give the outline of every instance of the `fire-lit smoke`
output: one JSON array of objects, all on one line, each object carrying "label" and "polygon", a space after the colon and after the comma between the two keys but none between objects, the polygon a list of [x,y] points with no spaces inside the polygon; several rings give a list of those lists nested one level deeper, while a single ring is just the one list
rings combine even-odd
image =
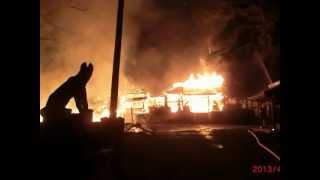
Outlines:
[{"label": "fire-lit smoke", "polygon": [[[69,1],[61,0],[42,0],[40,10],[40,53],[41,57],[40,78],[40,100],[40,108],[45,106],[47,100],[50,94],[69,77],[77,73],[82,62],[91,62],[94,66],[93,76],[87,85],[87,90],[89,105],[91,109],[99,109],[103,103],[108,108],[111,83],[112,65],[115,35],[115,28],[117,4],[117,0],[93,0],[89,1],[81,0],[73,0]],[[126,19],[130,19],[130,14],[139,9],[139,2],[134,4],[127,1],[126,6],[125,15]],[[124,35],[123,40],[123,44],[122,57],[126,57],[126,43],[129,36]],[[130,87],[124,76],[120,75],[120,87]],[[134,32],[134,26],[125,26],[124,31],[128,34],[127,32]],[[70,101],[68,107],[76,111],[74,101]],[[125,25],[131,22],[125,21]]]},{"label": "fire-lit smoke", "polygon": [[[210,72],[215,71],[223,76],[228,85],[225,89],[227,93],[237,96],[250,95],[265,85],[265,76],[255,59],[259,56],[266,65],[272,79],[276,80],[280,77],[278,72],[279,62],[279,36],[278,32],[279,14],[278,3],[271,0],[266,1],[208,0],[129,0],[125,2],[125,7],[120,82],[120,96],[124,95],[127,90],[141,88],[154,95],[161,95],[176,82],[183,81],[193,72]],[[89,106],[100,114],[108,114],[104,111],[109,105],[109,98],[111,83],[112,64],[115,35],[115,25],[117,4],[115,0],[69,0],[40,0],[40,51],[41,59],[40,94],[41,98],[40,107],[45,106],[48,96],[71,75],[76,74],[82,61],[92,62],[94,66],[94,73],[87,86]],[[67,106],[75,110],[74,101]]]},{"label": "fire-lit smoke", "polygon": [[[94,72],[92,77],[87,86],[88,96],[91,107],[98,96],[106,100],[109,90],[111,75],[111,69],[113,53],[114,31],[116,5],[115,1],[99,1],[95,0],[91,1],[68,1],[58,0],[54,1],[48,0],[43,0],[41,3],[40,26],[41,74],[40,78],[41,82],[41,100],[40,107],[44,106],[49,95],[51,93],[70,76],[78,72],[81,63],[85,61],[94,63]],[[70,106],[74,106],[72,103]]]},{"label": "fire-lit smoke", "polygon": [[[177,0],[173,1],[169,0],[151,0],[149,6],[132,18],[137,25],[138,29],[135,33],[136,36],[133,44],[129,50],[128,58],[125,62],[124,71],[125,76],[132,82],[145,89],[153,93],[161,94],[163,90],[167,88],[178,79],[181,80],[191,73],[196,71],[201,72],[205,68],[212,71],[213,70],[223,74],[229,86],[228,93],[234,96],[248,96],[262,89],[269,81],[265,71],[267,70],[273,80],[279,79],[279,12],[278,3],[272,0],[267,1],[209,0]],[[266,68],[262,67],[260,60],[266,65]]]}]

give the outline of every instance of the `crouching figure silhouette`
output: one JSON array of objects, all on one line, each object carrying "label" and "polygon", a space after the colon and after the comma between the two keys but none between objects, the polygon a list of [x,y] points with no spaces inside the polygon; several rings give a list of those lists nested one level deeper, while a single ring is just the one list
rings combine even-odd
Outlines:
[{"label": "crouching figure silhouette", "polygon": [[[93,70],[93,65],[91,64],[82,63],[79,72],[75,75],[71,77],[54,91],[49,97],[46,106],[40,111],[44,119],[44,126],[40,132],[41,151],[42,163],[46,165],[42,170],[46,175],[50,174],[49,179],[88,179],[91,172],[91,161],[87,159],[87,150],[90,146],[85,128],[82,123],[83,118],[82,114],[88,114],[93,112],[87,108],[88,106],[86,90],[86,85],[92,76]],[[80,113],[78,114],[73,114],[70,109],[66,109],[66,106],[71,98],[75,98],[76,106]]]},{"label": "crouching figure silhouette", "polygon": [[93,71],[93,66],[91,63],[87,65],[86,63],[82,63],[79,71],[76,75],[71,77],[53,92],[49,97],[46,105],[42,110],[41,108],[41,113],[46,123],[57,123],[63,121],[70,118],[71,113],[71,109],[66,109],[66,105],[67,105],[71,98],[74,98],[76,105],[77,109],[79,110],[80,114],[84,112],[89,111],[88,106],[86,89],[86,85],[90,79],[92,75]]}]

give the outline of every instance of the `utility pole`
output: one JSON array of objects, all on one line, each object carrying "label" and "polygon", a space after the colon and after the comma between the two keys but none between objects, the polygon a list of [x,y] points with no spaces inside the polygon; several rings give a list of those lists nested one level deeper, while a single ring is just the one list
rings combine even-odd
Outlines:
[{"label": "utility pole", "polygon": [[122,29],[123,23],[123,22],[124,0],[118,0],[118,9],[117,13],[116,30],[116,34],[114,51],[113,64],[112,80],[111,93],[110,113],[110,119],[112,120],[116,120],[117,116],[117,109],[118,95],[119,75],[120,64],[121,52]]}]

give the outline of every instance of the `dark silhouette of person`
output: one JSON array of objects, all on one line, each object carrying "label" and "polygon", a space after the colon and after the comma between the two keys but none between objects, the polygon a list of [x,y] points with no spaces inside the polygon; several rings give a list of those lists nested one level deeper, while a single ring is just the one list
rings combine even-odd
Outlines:
[{"label": "dark silhouette of person", "polygon": [[87,65],[86,63],[82,63],[80,67],[80,71],[76,75],[71,77],[54,91],[49,97],[46,106],[41,111],[41,113],[48,122],[52,120],[56,121],[61,120],[71,114],[70,110],[66,109],[66,106],[72,97],[75,99],[76,106],[80,113],[84,112],[88,110],[88,106],[86,90],[86,85],[90,79],[92,75],[93,71],[93,66],[91,63]]},{"label": "dark silhouette of person", "polygon": [[[45,124],[43,132],[39,139],[42,145],[41,152],[46,153],[40,157],[44,157],[43,163],[47,165],[44,171],[48,174],[55,174],[52,179],[89,179],[90,173],[92,172],[91,167],[91,161],[86,158],[87,150],[90,145],[87,133],[81,121],[80,115],[82,113],[86,114],[86,111],[89,111],[88,106],[86,90],[86,85],[92,76],[93,70],[93,64],[82,63],[79,72],[75,75],[70,77],[49,96],[46,106],[41,111]],[[66,109],[66,106],[72,97],[74,98],[80,114],[76,114],[72,114],[70,110]]]}]

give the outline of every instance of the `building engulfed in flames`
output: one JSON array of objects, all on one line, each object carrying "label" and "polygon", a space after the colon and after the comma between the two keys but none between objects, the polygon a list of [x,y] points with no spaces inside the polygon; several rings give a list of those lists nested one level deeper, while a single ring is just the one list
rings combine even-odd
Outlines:
[{"label": "building engulfed in flames", "polygon": [[222,76],[216,73],[205,73],[203,74],[191,74],[187,80],[183,82],[178,82],[173,84],[171,88],[166,91],[162,96],[151,96],[149,92],[139,91],[129,93],[124,97],[121,98],[120,106],[118,111],[120,112],[119,116],[131,117],[136,114],[146,114],[150,113],[150,109],[155,109],[163,107],[168,107],[173,114],[180,111],[188,111],[194,113],[208,113],[214,111],[222,111],[224,106],[223,99],[224,101],[224,96],[222,90],[224,80]]},{"label": "building engulfed in flames", "polygon": [[210,74],[206,73],[204,74],[197,74],[195,75],[191,74],[188,80],[182,82],[174,83],[172,88],[167,91],[166,95],[168,99],[168,105],[171,109],[172,112],[176,112],[180,110],[184,110],[184,108],[189,108],[191,112],[202,112],[221,111],[223,108],[223,100],[224,96],[221,90],[224,80],[221,76],[215,73]]},{"label": "building engulfed in flames", "polygon": [[[176,113],[180,111],[186,111],[194,113],[207,113],[215,111],[222,111],[224,106],[224,95],[222,91],[224,80],[222,76],[214,72],[213,73],[191,74],[186,81],[174,83],[162,96],[151,96],[149,92],[139,91],[131,92],[120,98],[119,107],[117,111],[117,116],[124,117],[127,119],[133,119],[133,115],[144,114],[149,114],[151,109],[155,109],[163,107],[167,107],[171,113]],[[97,109],[94,109],[93,122],[99,122],[101,118],[109,116],[109,110],[106,103]],[[74,108],[70,107],[74,112],[78,112]],[[42,121],[40,116],[40,121]]]}]

